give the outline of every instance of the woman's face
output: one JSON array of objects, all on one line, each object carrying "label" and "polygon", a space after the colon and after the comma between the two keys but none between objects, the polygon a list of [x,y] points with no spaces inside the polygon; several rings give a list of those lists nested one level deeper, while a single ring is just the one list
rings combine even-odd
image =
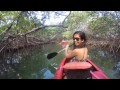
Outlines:
[{"label": "woman's face", "polygon": [[75,34],[73,38],[74,42],[76,46],[80,45],[84,40],[81,40],[80,36],[79,38],[79,34]]}]

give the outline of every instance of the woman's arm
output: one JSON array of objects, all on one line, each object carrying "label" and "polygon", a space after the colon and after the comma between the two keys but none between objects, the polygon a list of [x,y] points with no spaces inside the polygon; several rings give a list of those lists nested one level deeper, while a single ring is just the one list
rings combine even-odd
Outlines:
[{"label": "woman's arm", "polygon": [[76,51],[75,50],[71,51],[68,52],[69,46],[70,45],[66,45],[65,52],[65,57],[67,58],[71,58],[75,56],[76,56]]}]

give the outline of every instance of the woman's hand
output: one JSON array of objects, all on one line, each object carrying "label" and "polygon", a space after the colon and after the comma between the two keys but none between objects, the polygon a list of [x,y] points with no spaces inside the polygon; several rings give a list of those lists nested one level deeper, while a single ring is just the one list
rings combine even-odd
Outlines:
[{"label": "woman's hand", "polygon": [[70,42],[69,40],[65,47],[66,50],[69,48]]},{"label": "woman's hand", "polygon": [[69,47],[69,44],[67,44],[65,48],[67,51]]}]

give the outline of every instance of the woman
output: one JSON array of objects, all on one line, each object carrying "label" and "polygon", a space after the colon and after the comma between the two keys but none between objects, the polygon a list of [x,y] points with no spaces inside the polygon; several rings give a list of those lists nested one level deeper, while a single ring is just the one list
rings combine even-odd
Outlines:
[{"label": "woman", "polygon": [[88,50],[86,46],[86,36],[84,32],[80,31],[76,31],[73,35],[73,50],[72,51],[68,53],[69,45],[70,44],[66,45],[65,52],[65,57],[67,58],[71,58],[75,57],[75,60],[78,61],[83,61],[87,58],[88,52]]},{"label": "woman", "polygon": [[[69,52],[68,53],[69,49],[68,51],[69,47],[69,43],[67,46],[66,44],[65,53],[65,57],[67,58],[71,58],[71,61],[77,61],[79,63],[84,62],[87,58],[88,54],[88,50],[86,46],[86,36],[84,32],[80,31],[76,31],[73,35],[73,50]],[[65,78],[72,79],[88,79],[89,78],[90,80],[91,77],[90,72],[90,68],[86,69],[74,69],[70,70],[72,69],[65,70],[65,77],[63,78],[67,79]]]}]

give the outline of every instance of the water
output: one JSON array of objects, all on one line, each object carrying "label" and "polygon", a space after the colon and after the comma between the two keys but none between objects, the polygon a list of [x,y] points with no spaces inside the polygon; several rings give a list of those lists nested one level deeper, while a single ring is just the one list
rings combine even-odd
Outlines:
[{"label": "water", "polygon": [[[53,58],[49,60],[47,58],[47,54],[51,53],[52,52],[56,52],[62,49],[62,47],[58,45],[44,45],[44,46],[32,48],[26,49],[24,49],[20,51],[13,53],[6,54],[6,52],[4,55],[0,56],[1,57],[0,62],[0,79],[52,79],[57,68],[60,63],[61,60],[64,56],[64,51],[60,53],[56,56]],[[102,69],[105,74],[111,79],[119,79],[120,77],[120,60],[117,56],[113,55],[111,55],[105,51],[99,50],[99,51],[92,49],[90,50],[89,51],[89,57],[98,67]]]},{"label": "water", "polygon": [[100,51],[93,50],[91,49],[89,54],[90,56],[89,57],[102,71],[111,79],[119,79],[120,77],[120,69],[119,71],[120,67],[120,63],[118,66],[118,64],[120,61],[119,57],[114,56],[116,55],[110,54],[106,51],[98,50]]}]

